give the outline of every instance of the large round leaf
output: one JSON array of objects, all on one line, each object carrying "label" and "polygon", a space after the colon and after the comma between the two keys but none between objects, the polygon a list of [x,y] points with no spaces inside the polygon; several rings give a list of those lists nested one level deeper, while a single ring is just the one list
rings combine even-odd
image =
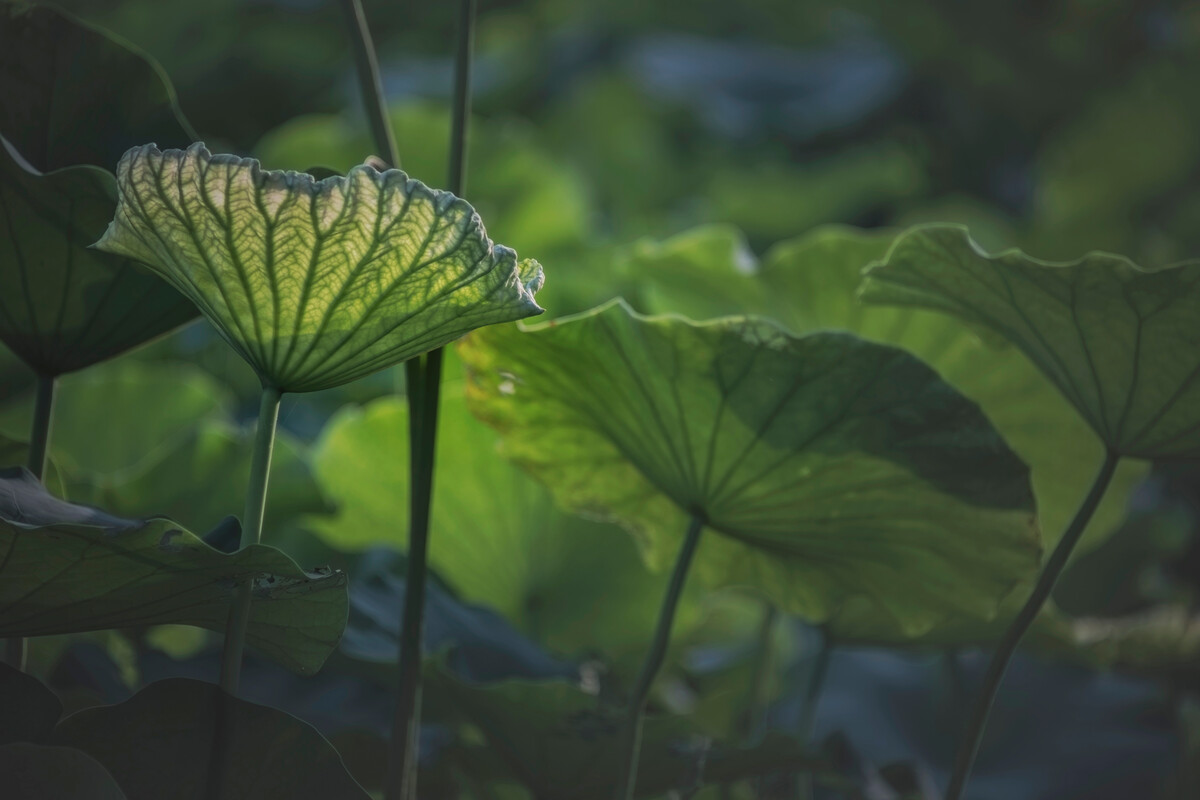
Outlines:
[{"label": "large round leaf", "polygon": [[228,696],[213,684],[187,679],[170,679],[151,684],[123,703],[85,709],[60,722],[52,741],[80,749],[102,763],[119,782],[131,800],[151,800],[166,796],[180,800],[205,800],[215,795],[209,792],[214,760],[212,749],[218,730],[230,733],[224,745],[230,757],[220,795],[223,800],[282,798],[301,800],[365,800],[368,796],[347,772],[337,751],[310,725],[284,712]]},{"label": "large round leaf", "polygon": [[947,225],[916,228],[898,239],[883,262],[868,271],[863,298],[870,302],[924,307],[946,312],[1000,335],[1017,347],[1048,377],[1111,450],[1120,455],[1144,458],[1191,457],[1200,456],[1200,261],[1156,270],[1143,270],[1122,257],[1096,253],[1069,264],[1044,263],[1014,250],[991,256],[981,251],[964,229]]},{"label": "large round leaf", "polygon": [[51,496],[27,470],[0,469],[0,637],[31,636],[167,623],[187,624],[224,631],[235,589],[240,582],[252,582],[253,599],[246,641],[286,667],[304,673],[315,672],[336,646],[347,616],[346,576],[340,572],[303,570],[280,550],[257,544],[229,555],[218,551],[167,518],[123,519],[89,507],[70,504]]},{"label": "large round leaf", "polygon": [[174,97],[160,69],[141,55],[59,10],[8,4],[0,12],[0,97],[0,199],[0,303],[0,338],[36,371],[50,376],[83,368],[167,332],[196,316],[196,307],[166,284],[129,260],[87,248],[105,229],[116,208],[116,184],[110,171],[125,148],[151,137],[165,143],[187,143],[195,137],[174,106]]},{"label": "large round leaf", "polygon": [[446,192],[434,190],[396,170],[381,172],[363,164],[346,175],[317,181],[305,173],[261,171],[256,160],[213,155],[198,143],[186,150],[159,151],[152,144],[129,151],[117,167],[120,198],[116,216],[97,247],[142,260],[193,301],[267,384],[284,391],[311,391],[343,384],[440,346],[477,327],[540,314],[533,296],[542,284],[542,268],[532,259],[518,263],[514,251],[492,243],[470,205]]},{"label": "large round leaf", "polygon": [[[865,266],[884,257],[896,235],[889,232],[870,232],[842,226],[827,226],[772,247],[757,270],[746,269],[746,261],[719,244],[730,235],[718,228],[698,229],[653,246],[641,245],[631,261],[645,288],[638,302],[652,313],[705,311],[710,316],[758,312],[778,320],[792,331],[845,330],[871,340],[902,347],[930,364],[954,387],[979,404],[1015,452],[1030,465],[1044,540],[1051,545],[1063,533],[1104,457],[1103,444],[1048,380],[1014,348],[983,340],[953,319],[922,309],[867,305],[855,297]],[[1146,466],[1132,462],[1121,464],[1080,545],[1082,553],[1113,531],[1121,521],[1131,493],[1146,473]]]},{"label": "large round leaf", "polygon": [[696,570],[715,583],[751,585],[785,608],[815,620],[827,619],[850,597],[868,597],[876,612],[894,619],[907,631],[926,630],[953,609],[988,617],[1011,587],[1035,573],[1041,553],[1027,469],[974,406],[908,353],[841,334],[825,333],[796,338],[765,322],[739,317],[700,325],[677,318],[644,318],[616,302],[596,311],[523,331],[507,326],[479,332],[460,349],[473,375],[469,393],[475,411],[505,434],[504,451],[550,486],[564,506],[617,518],[635,531],[651,564],[662,566],[674,556],[688,514],[697,516],[717,533],[703,543]]}]

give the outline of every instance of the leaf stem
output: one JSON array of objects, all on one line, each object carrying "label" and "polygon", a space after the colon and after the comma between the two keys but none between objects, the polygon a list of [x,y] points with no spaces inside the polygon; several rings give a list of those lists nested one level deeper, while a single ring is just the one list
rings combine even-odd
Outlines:
[{"label": "leaf stem", "polygon": [[354,54],[361,93],[375,145],[380,151],[379,156],[388,160],[389,167],[400,168],[400,158],[392,129],[387,118],[386,105],[376,52],[365,15],[360,0],[342,0],[342,6]]},{"label": "leaf stem", "polygon": [[619,771],[615,794],[616,800],[630,800],[634,796],[640,751],[644,707],[655,679],[665,660],[676,610],[694,554],[699,543],[705,522],[701,516],[693,515],[675,563],[666,594],[662,603],[652,643],[636,682],[631,696],[624,734],[624,759]]},{"label": "leaf stem", "polygon": [[[27,463],[28,470],[39,480],[43,480],[47,462],[57,384],[54,376],[38,375]],[[28,654],[26,637],[14,637],[6,640],[4,660],[13,667],[22,671],[26,670]]]},{"label": "leaf stem", "polygon": [[[438,348],[405,364],[410,414],[410,526],[405,593],[398,667],[399,677],[398,698],[393,721],[392,740],[385,794],[391,800],[416,799],[417,767],[421,712],[421,654],[430,516],[433,484],[443,351]],[[455,79],[449,161],[448,190],[460,197],[464,187],[466,167],[466,144],[471,100],[470,85],[476,0],[461,0],[455,64]]]},{"label": "leaf stem", "polygon": [[43,480],[48,457],[48,449],[52,426],[52,421],[57,385],[55,377],[38,375],[36,393],[28,455],[28,468],[32,474],[40,480]]},{"label": "leaf stem", "polygon": [[[240,544],[242,548],[261,541],[268,483],[282,392],[274,387],[263,386],[248,485]],[[237,587],[226,630],[221,671],[220,686],[228,695],[237,696],[245,637],[249,619],[252,588],[248,582]]]},{"label": "leaf stem", "polygon": [[1051,593],[1071,554],[1104,495],[1120,460],[1120,455],[1109,449],[1089,491],[1045,565],[1030,596],[1002,637],[990,661],[979,693],[976,697],[956,758],[953,772],[945,794],[945,800],[959,800],[964,790],[980,745],[989,714],[1009,663],[1018,645]]},{"label": "leaf stem", "polygon": [[766,721],[765,716],[767,701],[768,680],[773,659],[773,636],[778,618],[778,609],[773,603],[764,603],[763,615],[758,633],[750,683],[747,688],[745,703],[736,730],[737,737],[745,743],[751,743],[761,738]]}]

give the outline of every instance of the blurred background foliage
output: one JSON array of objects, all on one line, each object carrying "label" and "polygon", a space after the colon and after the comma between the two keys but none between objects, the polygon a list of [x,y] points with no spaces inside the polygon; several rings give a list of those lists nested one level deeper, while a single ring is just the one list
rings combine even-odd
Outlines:
[{"label": "blurred background foliage", "polygon": [[[1072,259],[1092,249],[1115,251],[1153,268],[1200,254],[1200,6],[1176,0],[1020,0],[1016,2],[761,0],[653,4],[628,0],[481,1],[467,191],[493,238],[543,262],[549,280],[538,301],[557,317],[623,294],[640,309],[703,316],[772,308],[770,270],[819,226],[837,223],[889,233],[914,222],[963,222],[988,250],[1017,246],[1042,259]],[[1200,469],[1193,463],[1156,464],[1124,510],[1112,513],[1065,577],[1054,599],[1079,625],[1046,625],[1039,654],[1020,659],[1002,695],[970,795],[978,799],[1184,797],[1200,795],[1200,633],[1191,616],[1200,588]],[[617,691],[630,680],[648,638],[664,576],[647,573],[623,531],[555,510],[546,491],[493,454],[494,435],[464,412],[457,361],[450,356],[440,446],[433,561],[439,575],[427,644],[452,649],[456,674],[490,680],[577,677],[591,694]],[[773,620],[753,596],[693,594],[684,603],[668,673],[653,704],[713,736],[750,735],[754,726],[821,741],[864,795],[818,787],[814,796],[923,797],[946,774],[965,698],[984,666],[974,649],[832,647],[828,637],[792,620]],[[321,393],[285,397],[265,537],[303,562],[332,564],[351,571],[352,617],[342,650],[315,679],[284,675],[263,661],[246,666],[246,694],[310,720],[336,743],[364,785],[377,780],[398,618],[397,553],[406,532],[406,425],[398,371]],[[338,5],[324,0],[217,0],[190,4],[143,0],[63,0],[64,8],[123,37],[162,63],[190,120],[211,149],[258,156],[267,168],[345,170],[372,153]],[[164,513],[201,532],[241,506],[258,381],[203,322],[62,382],[52,447],[56,478],[69,497],[129,515]],[[454,3],[366,2],[404,170],[436,187],[446,174]],[[166,675],[216,673],[214,641],[186,628],[37,640],[33,664],[75,707],[124,698],[135,684]],[[524,693],[544,691],[569,709],[580,701],[560,686],[499,683],[488,698],[439,677],[433,691],[462,701],[440,717],[435,695],[422,758],[430,761],[430,791],[453,791],[479,754],[446,733],[461,714],[481,729]],[[0,354],[0,436],[26,438],[32,379],[6,351]],[[794,796],[800,790],[768,748],[759,755],[778,775],[738,787],[739,796]],[[748,699],[770,709],[752,727],[744,716]],[[761,698],[747,698],[753,675],[766,670]],[[811,688],[824,673],[826,689],[814,711]],[[522,765],[489,765],[505,781]]]}]

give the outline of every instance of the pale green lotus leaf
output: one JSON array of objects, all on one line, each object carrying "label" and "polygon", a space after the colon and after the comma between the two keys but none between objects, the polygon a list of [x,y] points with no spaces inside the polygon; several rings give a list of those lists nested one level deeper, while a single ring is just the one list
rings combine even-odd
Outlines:
[{"label": "pale green lotus leaf", "polygon": [[977,408],[908,353],[835,332],[795,338],[764,321],[736,317],[698,325],[679,318],[638,316],[620,302],[594,311],[521,331],[509,325],[476,332],[459,349],[472,375],[468,393],[474,411],[503,434],[502,451],[549,486],[562,506],[616,519],[635,532],[651,565],[662,566],[674,558],[688,515],[700,517],[711,529],[696,558],[695,570],[712,585],[748,585],[789,611],[816,620],[828,619],[851,597],[861,597],[909,632],[927,630],[945,616],[960,611],[987,618],[1013,586],[1035,575],[1041,556],[1028,468],[1010,451]]},{"label": "pale green lotus leaf", "polygon": [[[617,527],[569,514],[558,508],[546,488],[496,452],[497,434],[468,413],[460,382],[447,380],[440,409],[433,516],[438,533],[430,542],[430,564],[465,601],[490,606],[553,651],[565,654],[600,653],[632,673],[640,666],[656,620],[643,612],[661,601],[665,577],[647,570],[630,539]],[[341,410],[324,429],[313,453],[314,472],[323,492],[338,508],[335,516],[309,516],[307,525],[338,550],[404,544],[408,510],[409,461],[395,454],[408,452],[408,408],[403,399],[392,397]],[[676,638],[686,637],[702,620],[695,587],[688,587],[675,619]]]},{"label": "pale green lotus leaf", "polygon": [[[1042,373],[1015,348],[1002,342],[985,341],[955,319],[924,309],[864,304],[855,295],[864,267],[884,257],[896,235],[830,225],[773,247],[764,258],[759,280],[765,285],[769,312],[793,331],[846,330],[871,340],[902,347],[930,364],[944,379],[980,406],[1016,453],[1030,465],[1044,541],[1052,546],[1068,525],[1103,460],[1105,446]],[[1121,464],[1078,549],[1082,553],[1104,539],[1120,524],[1131,495],[1148,470],[1144,464],[1129,462]]]},{"label": "pale green lotus leaf", "polygon": [[1069,264],[1041,262],[1013,249],[993,256],[983,252],[962,228],[955,226],[917,227],[898,238],[883,261],[868,271],[862,294],[867,302],[922,307],[949,313],[1012,342],[1053,383],[1113,453],[1142,459],[1200,456],[1200,261],[1145,271],[1121,257],[1096,252]]},{"label": "pale green lotus leaf", "polygon": [[221,553],[168,518],[128,519],[53,498],[27,470],[4,469],[0,471],[0,637],[35,636],[167,623],[186,624],[218,631],[225,629],[236,585],[252,580],[252,600],[246,641],[265,655],[302,674],[314,673],[338,644],[348,613],[345,573],[327,570],[305,571],[278,549],[256,544],[231,554]]},{"label": "pale green lotus leaf", "polygon": [[128,151],[118,166],[119,201],[116,216],[97,247],[143,261],[194,302],[228,342],[252,365],[264,383],[284,391],[313,391],[343,384],[443,345],[478,327],[540,314],[533,296],[542,284],[542,268],[533,260],[518,263],[515,252],[491,242],[472,206],[448,193],[434,190],[396,170],[381,172],[363,164],[344,176],[317,181],[302,173],[262,171],[256,160],[210,154],[201,143],[187,149],[160,151],[151,144]]}]

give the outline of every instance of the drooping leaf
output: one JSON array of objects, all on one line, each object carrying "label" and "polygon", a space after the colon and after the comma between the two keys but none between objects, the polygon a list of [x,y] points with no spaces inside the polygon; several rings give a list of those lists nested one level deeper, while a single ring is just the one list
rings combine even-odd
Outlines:
[{"label": "drooping leaf", "polygon": [[103,33],[52,7],[6,4],[0,12],[0,86],[0,186],[0,248],[0,338],[37,372],[52,376],[89,366],[173,329],[196,316],[196,309],[186,298],[130,260],[88,249],[112,218],[116,205],[116,183],[110,171],[126,147],[149,138],[168,144],[188,143],[195,138],[175,107],[173,94],[160,69],[146,58]]},{"label": "drooping leaf", "polygon": [[208,800],[208,782],[212,776],[212,748],[222,707],[229,715],[227,730],[232,738],[225,743],[232,755],[221,795],[223,800],[246,800],[272,797],[319,800],[368,798],[346,771],[336,750],[310,725],[283,712],[226,695],[214,684],[186,679],[170,679],[151,684],[123,703],[86,709],[66,718],[55,731],[54,741],[83,750],[104,765],[133,800],[160,798],[167,786],[171,797],[181,800]]},{"label": "drooping leaf", "polygon": [[[490,606],[551,650],[573,655],[595,650],[633,670],[640,664],[655,621],[643,612],[661,600],[666,578],[647,571],[630,539],[613,526],[567,514],[557,508],[546,489],[496,452],[496,434],[469,414],[458,382],[447,380],[440,412],[433,517],[439,534],[430,541],[430,564],[466,601]],[[408,463],[394,454],[408,451],[408,410],[403,401],[387,397],[360,409],[346,409],[331,421],[314,450],[314,465],[321,487],[338,508],[336,517],[310,517],[309,526],[338,548],[359,548],[375,544],[403,546],[408,505]],[[701,619],[692,588],[679,609],[675,631],[684,636]]]},{"label": "drooping leaf", "polygon": [[[426,664],[429,716],[469,724],[483,735],[484,745],[460,743],[450,748],[447,755],[470,775],[525,786],[533,796],[550,800],[597,800],[612,796],[623,749],[623,710],[609,705],[570,682],[561,680],[536,682],[511,680],[485,686],[456,679],[437,664]],[[725,783],[783,768],[800,770],[820,768],[817,760],[808,756],[801,745],[789,737],[771,736],[756,746],[744,749],[718,745],[683,717],[657,714],[647,718],[644,727],[635,796],[660,797],[670,792],[694,790],[704,783]]]},{"label": "drooping leaf", "polygon": [[700,516],[713,531],[702,543],[695,569],[712,583],[752,586],[782,607],[814,620],[828,619],[849,597],[863,597],[911,633],[927,629],[953,609],[988,618],[1008,591],[1037,571],[1040,549],[1027,470],[975,407],[909,354],[842,334],[819,333],[798,339],[765,322],[740,317],[696,325],[677,318],[644,318],[616,302],[596,311],[522,331],[510,327],[480,331],[459,349],[473,376],[468,396],[476,412],[503,433],[503,451],[551,487],[563,506],[619,519],[639,536],[649,563],[660,567],[674,557],[688,515]]},{"label": "drooping leaf", "polygon": [[257,544],[226,556],[167,518],[127,519],[53,498],[26,470],[0,469],[0,637],[32,636],[164,623],[182,623],[219,631],[225,627],[235,586],[244,581],[253,581],[253,597],[247,642],[289,668],[306,674],[317,670],[336,645],[346,620],[346,575],[328,570],[307,572],[277,549]]},{"label": "drooping leaf", "polygon": [[50,797],[59,800],[127,800],[127,796],[102,764],[81,750],[70,747],[41,745],[23,742],[0,746],[0,773],[3,777],[5,797],[11,800],[45,800]]},{"label": "drooping leaf", "polygon": [[16,742],[43,742],[50,736],[62,713],[63,707],[58,697],[36,678],[4,663],[0,663],[0,705],[5,711],[0,717],[0,746]]},{"label": "drooping leaf", "polygon": [[[933,366],[944,379],[980,406],[1015,452],[1030,465],[1044,541],[1051,546],[1066,528],[1103,458],[1104,446],[1042,374],[1014,348],[986,342],[952,319],[923,309],[886,307],[862,303],[856,296],[864,266],[883,258],[895,237],[893,233],[864,231],[842,226],[828,226],[776,245],[765,255],[758,271],[749,274],[728,257],[714,259],[711,252],[688,252],[666,242],[662,247],[687,260],[669,270],[681,276],[664,278],[656,262],[638,261],[643,280],[655,288],[641,297],[647,310],[657,314],[694,308],[704,302],[693,297],[702,286],[712,315],[760,313],[778,320],[794,332],[845,330],[871,340],[902,347]],[[1117,528],[1134,489],[1146,473],[1146,466],[1132,462],[1121,464],[1078,549],[1083,553]],[[704,276],[688,283],[682,276],[690,273]],[[740,284],[755,285],[754,295]]]},{"label": "drooping leaf", "polygon": [[862,297],[869,302],[923,307],[945,312],[1006,338],[1043,372],[1111,450],[1121,455],[1142,458],[1194,457],[1200,454],[1200,263],[1193,262],[1157,270],[1143,270],[1122,257],[1095,253],[1069,264],[1044,263],[1014,250],[991,256],[978,249],[963,228],[944,226],[916,228],[897,239],[884,261],[868,271]]},{"label": "drooping leaf", "polygon": [[200,143],[185,150],[160,151],[151,144],[129,151],[118,166],[120,201],[115,219],[96,246],[143,261],[196,303],[225,339],[251,364],[264,382],[284,391],[311,391],[343,384],[447,343],[480,326],[527,317],[542,312],[532,297],[542,284],[542,268],[532,259],[518,263],[514,252],[488,240],[479,217],[464,200],[430,188],[397,170],[382,172],[361,164],[344,177],[316,181],[304,174],[262,171],[255,160],[211,155]]}]

